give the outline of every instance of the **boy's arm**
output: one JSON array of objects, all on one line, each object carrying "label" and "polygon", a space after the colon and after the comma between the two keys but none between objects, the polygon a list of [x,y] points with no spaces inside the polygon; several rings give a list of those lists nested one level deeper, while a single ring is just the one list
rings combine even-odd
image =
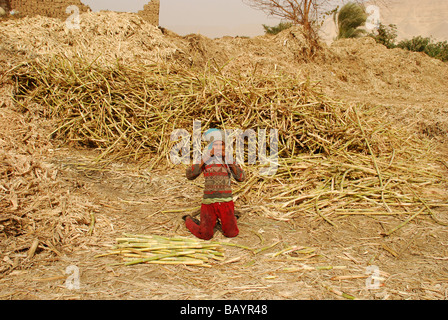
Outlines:
[{"label": "boy's arm", "polygon": [[243,170],[240,165],[236,164],[229,164],[230,170],[232,175],[236,181],[240,182],[244,181],[246,176],[244,171]]},{"label": "boy's arm", "polygon": [[195,164],[191,166],[189,166],[187,167],[186,172],[186,176],[188,180],[193,180],[197,178],[202,172],[202,166],[199,164]]},{"label": "boy's arm", "polygon": [[212,148],[209,155],[205,157],[207,159],[201,159],[201,163],[199,164],[193,164],[192,166],[188,166],[186,170],[186,175],[188,180],[193,180],[197,178],[202,172],[205,164],[214,154],[214,150]]},{"label": "boy's arm", "polygon": [[[186,175],[188,180],[193,180],[197,178],[202,172],[205,164],[204,160],[202,159],[200,164],[193,164],[192,166],[188,166],[186,170]],[[207,159],[209,159],[208,157]]]}]

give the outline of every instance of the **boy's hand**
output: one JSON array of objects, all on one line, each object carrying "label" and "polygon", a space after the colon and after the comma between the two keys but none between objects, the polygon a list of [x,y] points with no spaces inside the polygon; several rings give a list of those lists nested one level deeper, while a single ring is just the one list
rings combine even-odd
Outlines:
[{"label": "boy's hand", "polygon": [[[209,152],[206,153],[201,161],[201,167],[209,161],[214,155],[214,148],[212,147],[209,151]],[[208,153],[208,155],[206,154]]]},{"label": "boy's hand", "polygon": [[237,174],[237,168],[235,164],[235,163],[231,164],[228,165],[231,170],[232,170],[234,174]]}]

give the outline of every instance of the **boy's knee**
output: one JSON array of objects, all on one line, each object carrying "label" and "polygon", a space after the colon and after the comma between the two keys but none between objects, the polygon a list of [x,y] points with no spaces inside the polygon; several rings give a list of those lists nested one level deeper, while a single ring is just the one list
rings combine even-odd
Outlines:
[{"label": "boy's knee", "polygon": [[204,232],[199,235],[197,236],[200,238],[204,240],[209,240],[213,238],[214,233],[212,232]]}]

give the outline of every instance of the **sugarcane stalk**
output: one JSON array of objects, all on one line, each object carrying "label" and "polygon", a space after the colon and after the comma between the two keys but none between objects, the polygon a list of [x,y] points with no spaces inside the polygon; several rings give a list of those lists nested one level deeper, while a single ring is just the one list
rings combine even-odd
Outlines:
[{"label": "sugarcane stalk", "polygon": [[125,265],[131,265],[149,262],[151,261],[160,260],[164,258],[172,257],[176,257],[184,255],[188,255],[194,253],[194,251],[184,251],[182,252],[177,252],[169,254],[156,255],[152,257],[144,258],[140,259],[136,259],[125,263]]}]

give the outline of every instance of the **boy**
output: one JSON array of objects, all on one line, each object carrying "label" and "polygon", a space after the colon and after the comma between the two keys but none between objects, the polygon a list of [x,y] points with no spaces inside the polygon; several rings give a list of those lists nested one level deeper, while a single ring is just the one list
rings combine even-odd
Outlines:
[{"label": "boy", "polygon": [[[196,179],[203,171],[205,179],[205,188],[202,203],[199,223],[189,215],[183,217],[187,228],[192,234],[201,239],[208,240],[212,238],[217,219],[220,219],[223,234],[227,237],[236,237],[239,232],[237,225],[237,220],[234,214],[234,206],[230,182],[232,175],[236,181],[241,182],[245,180],[245,173],[239,165],[235,164],[225,164],[225,146],[221,134],[215,134],[208,148],[210,155],[201,160],[201,164],[196,164],[187,168],[186,175],[189,180]],[[206,134],[211,131],[210,129]]]}]

